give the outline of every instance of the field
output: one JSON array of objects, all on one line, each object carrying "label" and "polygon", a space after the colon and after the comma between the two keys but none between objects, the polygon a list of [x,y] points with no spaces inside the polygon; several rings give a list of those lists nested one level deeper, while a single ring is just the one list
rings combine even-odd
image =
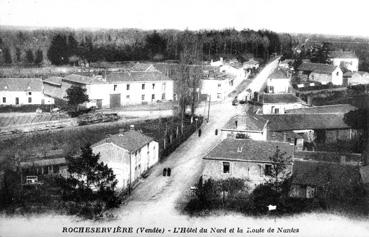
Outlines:
[{"label": "field", "polygon": [[59,120],[62,119],[67,119],[70,117],[69,116],[65,114],[60,114],[44,113],[42,114],[30,114],[8,115],[4,115],[0,116],[0,127],[4,127],[21,125],[28,124],[40,123]]},{"label": "field", "polygon": [[[35,153],[41,154],[45,151],[55,149],[63,149],[65,154],[78,152],[81,147],[88,143],[92,144],[97,142],[104,138],[109,134],[115,134],[120,131],[129,129],[131,123],[123,122],[111,122],[113,123],[96,124],[77,127],[72,127],[63,129],[37,132],[16,135],[10,138],[0,140],[0,163],[8,158],[13,157],[17,154],[21,159],[25,159]],[[200,126],[202,122],[201,116],[196,123],[193,119],[192,125],[190,118],[186,117],[184,121],[183,135],[181,132],[181,121],[177,118],[173,117],[153,120],[147,120],[134,123],[136,130],[140,130],[145,134],[152,137],[159,142],[159,156],[164,157],[172,151],[186,139],[196,130],[196,125]]]}]

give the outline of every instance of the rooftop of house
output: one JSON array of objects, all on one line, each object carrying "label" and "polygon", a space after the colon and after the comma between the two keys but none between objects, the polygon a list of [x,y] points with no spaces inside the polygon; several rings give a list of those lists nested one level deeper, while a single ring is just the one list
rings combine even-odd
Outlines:
[{"label": "rooftop of house", "polygon": [[[283,142],[286,138],[288,142],[288,139],[302,139],[307,140],[307,138],[303,135],[298,134],[291,131],[285,131],[281,132],[274,132],[268,133],[268,140],[275,141],[279,141]],[[294,140],[291,140],[291,142],[294,142]]]},{"label": "rooftop of house", "polygon": [[259,95],[261,96],[260,101],[261,102],[264,104],[270,103],[277,104],[286,104],[300,103],[304,103],[301,99],[297,97],[293,94],[286,94],[288,93],[281,94],[266,93]]},{"label": "rooftop of house", "polygon": [[71,74],[66,76],[61,80],[85,85],[98,84],[103,84],[106,82],[101,78],[89,76],[80,75],[76,74]]},{"label": "rooftop of house", "polygon": [[99,145],[107,143],[111,143],[116,145],[130,152],[133,152],[141,148],[147,144],[154,140],[153,138],[145,135],[135,130],[128,130],[128,131],[110,136],[92,145],[92,147],[95,147]]},{"label": "rooftop of house", "polygon": [[312,72],[323,74],[331,74],[337,67],[333,65],[327,64],[315,63],[305,62],[307,63],[302,63],[298,68],[299,71],[303,71]]},{"label": "rooftop of house", "polygon": [[53,76],[54,77],[49,77],[43,80],[44,85],[45,83],[48,84],[56,86],[61,86],[62,84],[63,77],[59,77]]},{"label": "rooftop of house", "polygon": [[147,63],[143,63],[137,62],[134,66],[130,68],[130,71],[135,72],[158,72],[158,71],[153,64]]},{"label": "rooftop of house", "polygon": [[[222,129],[223,130],[233,130],[252,131],[262,131],[267,124],[268,121],[263,118],[257,117],[253,114],[252,113],[248,113],[245,115],[237,115],[231,118],[227,123]],[[236,125],[236,120],[237,122],[237,128]]]},{"label": "rooftop of house", "polygon": [[312,161],[296,161],[295,159],[293,166],[292,184],[305,185],[317,186],[336,185],[349,186],[361,182],[360,168],[357,166],[347,165],[335,163],[320,162]]},{"label": "rooftop of house", "polygon": [[64,90],[60,84],[60,86],[56,86],[52,84],[44,83],[44,94],[54,98],[58,98],[63,99],[67,94],[66,95],[66,90]]},{"label": "rooftop of house", "polygon": [[289,131],[298,130],[321,129],[346,129],[351,127],[344,122],[343,117],[344,119],[344,114],[332,113],[318,113],[314,114],[277,114],[257,115],[269,120],[268,127],[271,131]]},{"label": "rooftop of house", "polygon": [[0,78],[0,91],[30,91],[41,92],[43,88],[42,78]]},{"label": "rooftop of house", "polygon": [[355,53],[356,52],[350,51],[336,50],[338,51],[333,51],[329,53],[330,57],[333,58],[356,58],[356,59],[358,58]]},{"label": "rooftop of house", "polygon": [[248,139],[237,139],[227,138],[220,143],[205,156],[204,159],[229,160],[249,161],[260,162],[270,162],[270,158],[276,153],[277,147],[282,152],[286,153],[286,158],[293,158],[294,146],[288,143],[283,142],[265,141],[259,141]]},{"label": "rooftop of house", "polygon": [[153,72],[149,71],[150,72],[120,72],[108,74],[106,78],[107,82],[118,82],[129,81],[127,82],[134,81],[166,81],[173,80],[164,74],[158,71]]},{"label": "rooftop of house", "polygon": [[358,108],[352,105],[348,104],[335,104],[333,105],[315,106],[302,108],[296,109],[287,110],[285,113],[288,114],[312,114],[317,113],[322,114],[326,113],[330,114],[335,113],[341,114],[339,113],[346,113],[355,110],[359,109]]},{"label": "rooftop of house", "polygon": [[362,157],[360,153],[352,153],[334,152],[314,151],[298,151],[294,153],[295,155],[294,159],[298,159],[316,161],[327,162],[340,163],[340,162],[357,164],[361,161],[361,157]]},{"label": "rooftop of house", "polygon": [[287,76],[287,72],[281,69],[277,69],[267,78],[272,79],[291,79]]}]

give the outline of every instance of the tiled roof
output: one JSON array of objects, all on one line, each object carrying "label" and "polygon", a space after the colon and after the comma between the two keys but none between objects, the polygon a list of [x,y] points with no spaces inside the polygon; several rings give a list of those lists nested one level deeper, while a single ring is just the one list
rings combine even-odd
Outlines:
[{"label": "tiled roof", "polygon": [[357,153],[344,153],[334,152],[314,151],[297,151],[299,152],[295,152],[295,159],[299,159],[315,161],[332,162],[336,163],[340,163],[342,158],[346,161],[344,162],[353,162],[358,164],[361,160],[361,154]]},{"label": "tiled roof", "polygon": [[357,110],[357,107],[354,106],[349,104],[337,104],[333,105],[317,106],[303,108],[287,110],[285,113],[288,114],[301,114],[326,113],[330,113],[328,114],[334,113],[338,113],[338,114],[342,113],[346,113],[350,111]]},{"label": "tiled roof", "polygon": [[322,186],[333,185],[350,186],[356,183],[360,183],[361,181],[360,171],[358,166],[346,165],[339,164],[335,163],[331,163],[311,161],[294,161],[293,168],[292,183],[302,185]]},{"label": "tiled roof", "polygon": [[62,85],[62,81],[63,77],[50,77],[43,80],[44,85],[45,83],[48,84],[57,86],[61,86]]},{"label": "tiled roof", "polygon": [[112,73],[107,75],[107,82],[132,81],[164,81],[173,80],[171,79],[160,72],[121,72],[119,73]]},{"label": "tiled roof", "polygon": [[304,103],[303,101],[294,95],[292,94],[277,94],[269,93],[265,93],[261,95],[261,97],[260,101],[264,104],[269,103],[284,103],[282,104],[289,103]]},{"label": "tiled roof", "polygon": [[154,139],[139,132],[134,130],[130,130],[128,131],[123,133],[112,135],[98,142],[91,146],[93,147],[106,143],[112,143],[120,147],[129,151],[130,152],[135,151],[139,149],[154,140]]},{"label": "tiled roof", "polygon": [[[245,115],[237,115],[231,118],[223,128],[223,129],[228,130],[232,130],[253,131],[262,131],[263,129],[266,125],[268,121],[263,118],[259,117],[257,117],[254,115],[250,113],[249,115],[249,113]],[[237,120],[237,129],[235,123]]]},{"label": "tiled roof", "polygon": [[55,86],[50,84],[44,83],[44,94],[54,98],[56,98],[63,99],[66,95],[67,97],[66,90],[61,86]]},{"label": "tiled roof", "polygon": [[101,79],[95,78],[97,77],[92,77],[75,74],[71,74],[66,76],[63,78],[63,81],[67,81],[77,83],[86,85],[95,84],[104,84],[105,82]]},{"label": "tiled roof", "polygon": [[327,64],[313,63],[302,63],[298,68],[299,71],[305,71],[318,73],[325,74],[331,74],[336,68],[336,66]]},{"label": "tiled roof", "polygon": [[354,52],[350,51],[343,51],[337,50],[339,51],[333,51],[329,53],[330,57],[333,58],[357,58],[356,54]]},{"label": "tiled roof", "polygon": [[129,69],[133,72],[156,72],[158,71],[154,66],[153,64],[145,63],[138,63],[140,62],[136,63],[132,68]]},{"label": "tiled roof", "polygon": [[294,146],[287,143],[281,142],[263,141],[259,141],[248,139],[235,139],[227,138],[219,144],[211,151],[206,155],[205,159],[211,159],[230,160],[234,159],[238,160],[267,162],[270,161],[270,157],[272,157],[275,153],[278,146],[281,152],[286,152],[286,158],[293,158]]},{"label": "tiled roof", "polygon": [[267,78],[272,79],[289,79],[289,77],[288,77],[286,72],[285,71],[280,69],[277,69]]},{"label": "tiled roof", "polygon": [[40,78],[0,78],[0,91],[42,91],[43,84],[42,83],[42,79]]},{"label": "tiled roof", "polygon": [[329,113],[323,114],[288,114],[258,115],[265,119],[269,120],[268,127],[271,131],[290,131],[295,130],[318,129],[341,129],[350,128],[350,126],[346,124],[343,120],[345,114]]}]

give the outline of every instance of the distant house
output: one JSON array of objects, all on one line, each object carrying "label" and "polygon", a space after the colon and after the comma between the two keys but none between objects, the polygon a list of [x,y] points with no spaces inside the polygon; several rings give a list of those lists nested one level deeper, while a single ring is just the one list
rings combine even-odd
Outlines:
[{"label": "distant house", "polygon": [[279,68],[286,70],[287,70],[291,69],[294,62],[294,60],[292,59],[286,59],[282,61],[280,61],[279,66]]},{"label": "distant house", "polygon": [[330,52],[330,58],[334,66],[338,66],[343,68],[352,72],[357,72],[358,70],[359,60],[355,53],[352,51],[347,51],[337,50],[339,51],[334,51]]},{"label": "distant house", "polygon": [[41,78],[0,78],[0,105],[35,105],[50,104],[54,104],[54,99],[43,94],[43,84]]},{"label": "distant house", "polygon": [[369,73],[367,72],[361,71],[358,71],[354,72],[347,72],[343,74],[344,79],[347,81],[347,85],[354,85],[365,84],[369,84]]},{"label": "distant house", "polygon": [[296,161],[295,159],[293,167],[292,183],[289,196],[297,198],[306,198],[308,199],[318,197],[324,198],[328,190],[333,191],[361,185],[362,183],[359,166],[347,165],[336,163],[309,161]]},{"label": "distant house", "polygon": [[344,113],[315,113],[313,114],[290,114],[268,115],[258,115],[269,121],[268,125],[268,129],[272,132],[292,131],[299,134],[304,134],[309,137],[309,142],[314,141],[318,143],[329,143],[336,142],[339,140],[344,141],[348,141],[360,137],[362,133],[362,129],[353,129],[343,121]]},{"label": "distant house", "polygon": [[298,68],[300,75],[306,75],[309,80],[319,82],[324,85],[330,83],[334,85],[342,85],[343,83],[343,73],[339,66],[329,65],[330,64],[310,63],[302,63]]},{"label": "distant house", "polygon": [[270,131],[268,128],[267,131],[267,140],[272,141],[288,142],[290,144],[295,146],[295,150],[298,151],[302,151],[304,148],[304,142],[308,140],[307,137],[302,134],[299,134],[295,132],[291,131],[281,131],[283,132]]},{"label": "distant house", "polygon": [[[288,143],[267,141],[257,141],[249,139],[235,139],[227,138],[220,143],[203,158],[205,166],[203,172],[203,180],[211,179],[216,180],[222,180],[230,178],[236,178],[243,179],[252,188],[268,180],[272,166],[270,158],[275,154],[277,148],[282,152],[286,152],[286,158],[293,158],[294,147]],[[290,167],[286,168],[292,172],[292,162]]]},{"label": "distant house", "polygon": [[265,93],[260,95],[259,101],[262,105],[262,113],[265,114],[283,114],[288,110],[293,109],[302,108],[307,106],[306,103],[299,98],[292,94],[287,93],[279,94],[275,94]]},{"label": "distant house", "polygon": [[267,132],[267,125],[268,121],[262,118],[258,118],[250,113],[245,114],[247,115],[239,115],[232,117],[227,123],[221,130],[223,138],[231,137],[237,139],[242,139],[247,137],[254,140],[262,140],[266,141],[268,136]]},{"label": "distant house", "polygon": [[270,93],[274,93],[278,94],[283,93],[290,93],[291,91],[291,86],[290,84],[291,80],[291,76],[285,71],[281,69],[277,69],[268,77],[267,82],[267,92]]},{"label": "distant house", "polygon": [[232,92],[232,90],[236,87],[235,80],[235,76],[229,75],[223,72],[223,73],[219,72],[215,70],[204,71],[204,76],[201,80],[201,94],[205,94],[209,97],[211,101],[221,101],[227,98],[228,94]]},{"label": "distant house", "polygon": [[350,104],[334,104],[334,105],[314,106],[305,107],[303,108],[293,109],[286,111],[286,114],[342,114],[347,113],[351,111],[357,110],[358,108]]},{"label": "distant house", "polygon": [[259,62],[252,58],[252,59],[249,60],[243,63],[243,69],[246,70],[254,70],[258,69],[260,65]]},{"label": "distant house", "polygon": [[158,142],[152,140],[154,139],[134,130],[130,130],[128,131],[110,136],[92,145],[91,148],[95,154],[100,153],[100,160],[112,168],[115,175],[118,181],[117,188],[125,190],[132,187],[137,180],[149,169],[158,162],[159,157],[158,155],[159,149]]}]

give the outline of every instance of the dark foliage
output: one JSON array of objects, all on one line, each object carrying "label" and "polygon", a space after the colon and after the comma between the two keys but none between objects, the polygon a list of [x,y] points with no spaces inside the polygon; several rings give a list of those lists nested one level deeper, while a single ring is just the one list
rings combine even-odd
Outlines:
[{"label": "dark foliage", "polygon": [[89,101],[88,95],[86,93],[86,88],[83,88],[79,86],[74,86],[74,85],[72,86],[66,90],[67,95],[66,98],[68,100],[68,104],[76,108],[78,107],[78,105],[83,103]]},{"label": "dark foliage", "polygon": [[34,55],[32,50],[30,49],[26,51],[26,62],[29,64],[33,64],[34,62]]},{"label": "dark foliage", "polygon": [[12,59],[9,48],[4,48],[3,53],[4,60],[5,64],[10,64],[12,63]]},{"label": "dark foliage", "polygon": [[40,49],[36,51],[34,63],[37,65],[41,65],[43,61],[43,54],[42,49],[41,51]]}]

